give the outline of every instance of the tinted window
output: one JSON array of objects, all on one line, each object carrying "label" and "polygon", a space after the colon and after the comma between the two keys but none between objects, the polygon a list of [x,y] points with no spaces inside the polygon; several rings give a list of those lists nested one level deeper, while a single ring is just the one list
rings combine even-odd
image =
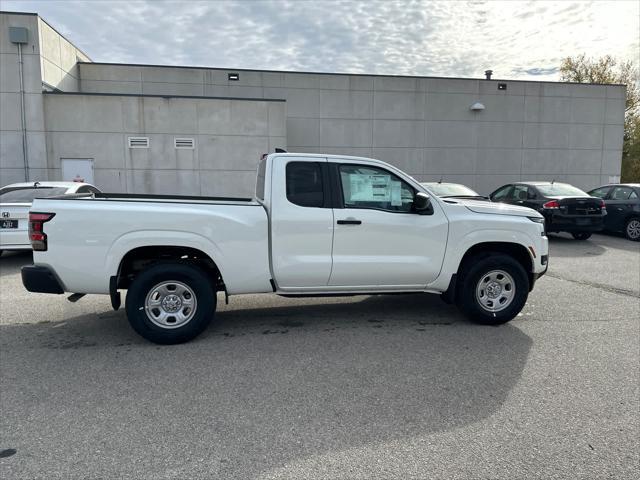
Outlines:
[{"label": "tinted window", "polygon": [[626,200],[630,198],[632,192],[633,192],[631,188],[629,187],[615,187],[612,191],[612,193],[610,199],[613,200]]},{"label": "tinted window", "polygon": [[340,174],[345,208],[368,208],[399,212],[411,212],[415,193],[413,188],[396,176],[385,170],[372,167],[353,165],[340,165]]},{"label": "tinted window", "polygon": [[506,199],[512,187],[511,185],[507,185],[503,187],[502,187],[496,191],[491,195],[491,199],[497,201],[503,200]]},{"label": "tinted window", "polygon": [[605,198],[610,189],[610,187],[601,187],[590,192],[588,193],[592,196],[600,198]]},{"label": "tinted window", "polygon": [[558,183],[543,185],[537,185],[538,190],[545,196],[588,196],[585,192],[573,186],[568,184]]},{"label": "tinted window", "polygon": [[513,200],[519,201],[523,201],[528,199],[529,197],[529,188],[525,185],[515,185],[513,190],[510,196]]},{"label": "tinted window", "polygon": [[65,187],[41,187],[37,188],[22,188],[0,191],[0,203],[30,203],[36,198],[43,198],[66,194],[67,188]]},{"label": "tinted window", "polygon": [[630,196],[629,199],[638,199],[638,195],[637,195],[636,191],[633,191]]},{"label": "tinted window", "polygon": [[266,156],[260,162],[258,167],[256,185],[256,197],[261,200],[264,200],[265,183],[266,165]]},{"label": "tinted window", "polygon": [[292,162],[287,164],[286,169],[286,187],[287,199],[294,204],[305,207],[322,207],[324,204],[324,197],[322,173],[319,163],[308,162]]}]

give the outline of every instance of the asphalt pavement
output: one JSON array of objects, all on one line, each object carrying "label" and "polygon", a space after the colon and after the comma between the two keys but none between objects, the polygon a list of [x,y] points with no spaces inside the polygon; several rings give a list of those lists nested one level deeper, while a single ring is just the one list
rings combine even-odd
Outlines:
[{"label": "asphalt pavement", "polygon": [[484,327],[468,323],[455,308],[430,295],[402,295],[288,299],[267,295],[232,297],[229,306],[219,296],[217,322],[195,341],[181,345],[160,347],[144,341],[130,329],[123,311],[113,312],[106,297],[88,296],[73,304],[61,296],[30,294],[20,285],[19,267],[32,261],[29,254],[6,254],[0,260],[0,478],[142,478],[371,479],[376,478],[481,479],[550,478],[640,478],[640,245],[615,236],[596,235],[582,243],[565,236],[552,237],[550,272],[538,282],[519,318],[501,327]]}]

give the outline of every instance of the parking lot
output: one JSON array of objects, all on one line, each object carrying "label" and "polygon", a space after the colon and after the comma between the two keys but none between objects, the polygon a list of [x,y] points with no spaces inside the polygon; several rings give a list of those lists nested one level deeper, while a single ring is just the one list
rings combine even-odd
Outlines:
[{"label": "parking lot", "polygon": [[550,271],[537,284],[519,318],[501,327],[483,327],[468,323],[456,309],[429,295],[364,296],[294,300],[262,295],[232,298],[228,306],[219,297],[217,323],[192,343],[161,347],[142,340],[129,328],[123,310],[113,312],[106,297],[88,296],[73,305],[62,296],[29,294],[21,286],[19,268],[32,260],[30,254],[5,254],[0,261],[0,396],[2,411],[0,423],[1,478],[465,478],[638,478],[640,471],[640,245],[615,236],[597,235],[582,243],[565,236],[552,236]]}]

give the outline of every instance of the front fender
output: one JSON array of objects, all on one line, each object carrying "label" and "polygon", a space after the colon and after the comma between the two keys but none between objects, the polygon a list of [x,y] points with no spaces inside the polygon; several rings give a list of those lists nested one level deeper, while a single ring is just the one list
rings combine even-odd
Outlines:
[{"label": "front fender", "polygon": [[496,229],[480,229],[469,232],[458,239],[456,239],[455,244],[449,244],[446,251],[442,269],[440,274],[436,280],[427,286],[428,290],[446,291],[449,286],[450,281],[453,274],[457,273],[461,262],[465,254],[468,250],[476,245],[483,243],[495,242],[510,243],[522,246],[529,253],[533,263],[533,258],[528,247],[531,246],[539,252],[540,248],[539,245],[535,243],[531,237],[524,232],[516,230]]}]

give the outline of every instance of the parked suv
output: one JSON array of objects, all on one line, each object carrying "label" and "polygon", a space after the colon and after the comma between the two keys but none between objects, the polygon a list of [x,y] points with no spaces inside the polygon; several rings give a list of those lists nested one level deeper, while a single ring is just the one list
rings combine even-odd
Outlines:
[{"label": "parked suv", "polygon": [[576,240],[587,240],[592,233],[603,229],[603,220],[607,213],[605,202],[601,198],[593,197],[574,186],[564,183],[539,181],[541,182],[521,182],[505,185],[493,192],[490,196],[491,201],[523,206],[534,209],[544,216],[546,224],[546,232],[569,232]]},{"label": "parked suv", "polygon": [[627,238],[633,241],[640,241],[640,183],[630,184],[611,184],[597,188],[589,192],[590,195],[603,199],[606,205],[608,213],[604,222],[604,229],[610,231],[619,232],[623,232]]}]

